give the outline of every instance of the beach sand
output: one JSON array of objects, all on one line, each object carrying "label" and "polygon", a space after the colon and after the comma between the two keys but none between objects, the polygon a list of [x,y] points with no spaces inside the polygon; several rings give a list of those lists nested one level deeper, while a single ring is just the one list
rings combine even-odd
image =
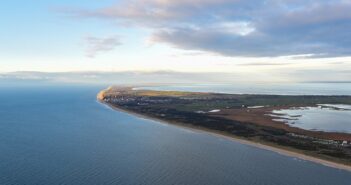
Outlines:
[{"label": "beach sand", "polygon": [[215,131],[198,127],[191,126],[186,124],[178,123],[171,123],[171,122],[159,119],[144,115],[139,114],[126,110],[117,107],[103,101],[102,102],[101,96],[99,97],[98,95],[98,102],[102,103],[102,104],[106,105],[114,110],[122,112],[136,116],[142,118],[152,120],[158,122],[162,124],[172,125],[184,128],[191,129],[192,131],[205,133],[208,134],[218,137],[241,143],[247,145],[255,147],[262,149],[271,151],[287,156],[304,160],[316,163],[330,167],[349,171],[351,172],[351,166],[346,165],[317,158],[293,151],[286,149],[279,148],[271,146],[261,143],[247,140],[235,137],[230,135]]}]

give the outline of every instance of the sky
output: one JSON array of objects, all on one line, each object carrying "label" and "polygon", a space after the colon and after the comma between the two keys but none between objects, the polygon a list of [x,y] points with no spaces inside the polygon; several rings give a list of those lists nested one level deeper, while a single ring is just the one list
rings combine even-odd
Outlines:
[{"label": "sky", "polygon": [[192,73],[224,73],[253,80],[290,81],[351,81],[351,0],[345,0],[195,0],[45,0],[12,0],[2,2],[0,8],[0,73],[7,73],[21,71],[58,72],[115,72],[132,71],[153,72],[166,71]]}]

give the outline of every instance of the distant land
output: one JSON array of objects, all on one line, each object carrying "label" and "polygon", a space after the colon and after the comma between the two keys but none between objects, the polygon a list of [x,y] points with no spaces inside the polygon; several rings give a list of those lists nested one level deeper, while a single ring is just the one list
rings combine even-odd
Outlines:
[{"label": "distant land", "polygon": [[99,101],[117,109],[142,116],[167,122],[168,123],[209,132],[236,139],[246,143],[292,156],[297,157],[342,169],[351,170],[351,134],[345,133],[307,130],[291,126],[275,119],[278,115],[274,115],[273,110],[277,110],[298,107],[317,106],[321,104],[346,104],[351,105],[351,96],[332,96],[310,95],[306,96],[280,95],[229,94],[217,93],[192,92],[172,91],[161,91],[137,89],[130,87],[110,87],[100,92],[97,96]]}]

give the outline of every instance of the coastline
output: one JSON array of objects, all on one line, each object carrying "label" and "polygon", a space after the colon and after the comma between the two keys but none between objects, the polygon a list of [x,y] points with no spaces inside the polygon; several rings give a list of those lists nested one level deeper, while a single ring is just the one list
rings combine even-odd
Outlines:
[{"label": "coastline", "polygon": [[278,153],[282,155],[295,158],[320,164],[326,166],[334,168],[351,172],[351,166],[322,159],[301,153],[296,151],[290,150],[286,148],[274,146],[263,143],[245,139],[226,134],[221,132],[208,129],[200,127],[197,127],[186,124],[164,120],[145,115],[126,110],[105,102],[99,97],[103,97],[103,92],[100,92],[97,98],[99,103],[103,104],[114,110],[132,115],[137,117],[152,120],[164,124],[170,125],[187,129],[191,129],[193,131],[200,132],[218,137],[237,142],[250,146],[270,151]]}]

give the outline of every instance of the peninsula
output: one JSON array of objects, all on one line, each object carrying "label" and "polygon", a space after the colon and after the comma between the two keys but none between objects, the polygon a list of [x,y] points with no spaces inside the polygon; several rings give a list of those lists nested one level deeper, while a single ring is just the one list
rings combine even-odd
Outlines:
[{"label": "peninsula", "polygon": [[277,95],[227,94],[217,93],[169,91],[137,90],[131,87],[110,87],[100,92],[97,96],[99,101],[120,110],[177,125],[197,129],[227,137],[233,138],[245,143],[276,151],[285,154],[324,164],[330,166],[344,169],[351,170],[351,134],[347,133],[343,133],[316,131],[307,130],[291,126],[275,119],[275,115],[271,111],[295,107],[317,106],[321,104],[351,104],[351,96],[299,96]]}]

